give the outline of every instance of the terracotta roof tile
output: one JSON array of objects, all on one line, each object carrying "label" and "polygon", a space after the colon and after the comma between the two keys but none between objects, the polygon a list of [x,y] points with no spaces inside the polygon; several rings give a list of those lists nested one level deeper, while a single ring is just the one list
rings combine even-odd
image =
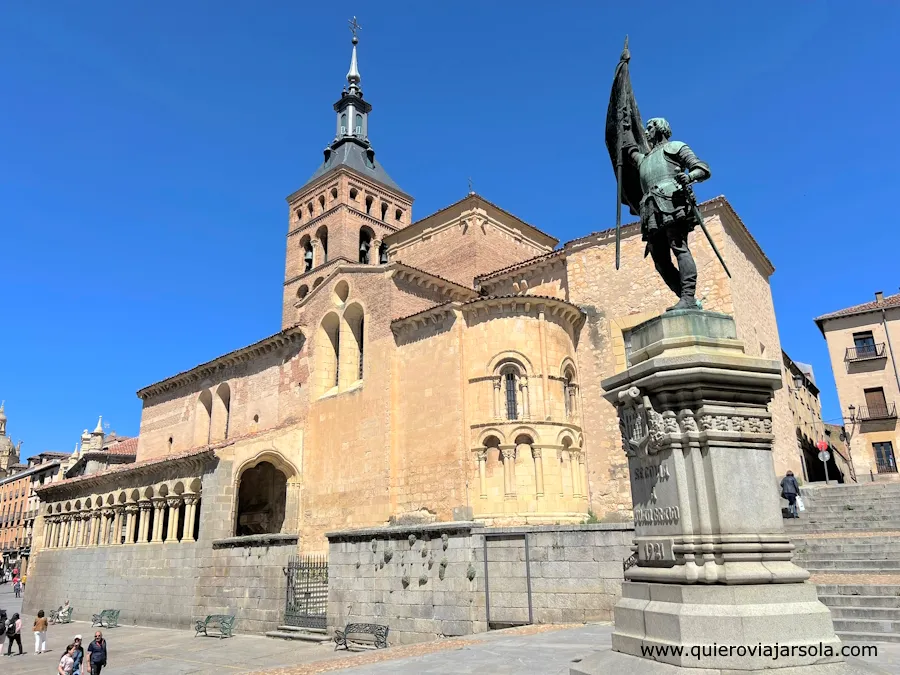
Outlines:
[{"label": "terracotta roof tile", "polygon": [[103,448],[103,452],[113,455],[121,455],[136,456],[138,441],[137,437],[122,439]]},{"label": "terracotta roof tile", "polygon": [[550,252],[533,257],[503,268],[481,275],[475,277],[476,282],[480,282],[486,280],[509,273],[521,268],[527,267],[535,263],[564,254],[566,249],[561,248]]},{"label": "terracotta roof tile", "polygon": [[839,310],[818,317],[814,320],[822,329],[822,322],[826,320],[831,319],[848,316],[897,307],[900,307],[900,293],[889,296],[885,296],[880,303],[874,300]]}]

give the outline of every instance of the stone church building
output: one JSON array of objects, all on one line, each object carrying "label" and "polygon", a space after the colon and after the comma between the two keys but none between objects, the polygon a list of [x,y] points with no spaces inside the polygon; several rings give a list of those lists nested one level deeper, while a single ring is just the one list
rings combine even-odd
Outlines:
[{"label": "stone church building", "polygon": [[[139,623],[187,624],[191,617],[227,610],[240,612],[243,630],[267,629],[279,623],[283,600],[282,566],[287,555],[327,551],[326,532],[380,525],[472,520],[488,525],[582,523],[590,517],[627,521],[632,505],[615,410],[601,397],[600,380],[627,367],[630,329],[675,302],[645,255],[637,223],[622,229],[622,270],[615,271],[613,231],[595,232],[565,243],[475,193],[421,219],[413,219],[413,197],[394,181],[375,155],[369,117],[373,107],[363,95],[354,42],[350,72],[335,109],[334,137],[312,177],[288,197],[281,330],[141,389],[142,411],[136,461],[41,488],[43,548],[34,562],[25,610],[60,605],[66,597],[85,615],[107,606],[121,607]],[[768,279],[775,269],[730,204],[720,196],[701,205],[706,224],[734,277],[728,279],[701,233],[692,236],[703,307],[735,316],[739,336],[750,353],[780,360],[781,348]],[[773,403],[776,471],[800,470],[790,408],[783,389]]]}]

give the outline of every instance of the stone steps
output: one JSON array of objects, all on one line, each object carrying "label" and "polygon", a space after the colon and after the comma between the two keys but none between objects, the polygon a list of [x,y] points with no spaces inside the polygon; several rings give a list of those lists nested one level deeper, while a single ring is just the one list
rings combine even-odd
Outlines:
[{"label": "stone steps", "polygon": [[896,607],[860,607],[837,606],[835,607],[829,607],[835,619],[846,620],[870,620],[894,622],[900,622],[900,608]]},{"label": "stone steps", "polygon": [[[900,642],[900,621],[882,621],[870,619],[854,619],[850,620],[834,618],[834,625],[835,633],[840,637],[845,633],[863,633],[876,634],[880,636],[888,635],[896,639],[887,641],[895,641]],[[880,640],[877,637],[875,641],[884,640],[883,636]]]},{"label": "stone steps", "polygon": [[857,597],[868,596],[891,597],[900,597],[900,585],[885,585],[877,584],[873,585],[847,584],[818,584],[817,588],[819,595],[833,596],[837,595],[844,596],[853,596]]},{"label": "stone steps", "polygon": [[893,643],[900,642],[900,634],[896,633],[873,633],[853,631],[840,631],[835,630],[838,637],[844,642],[866,643],[870,644],[878,642],[889,642]]},{"label": "stone steps", "polygon": [[827,559],[835,561],[842,561],[863,560],[885,562],[897,562],[900,557],[900,553],[893,551],[860,551],[856,550],[848,551],[837,551],[816,549],[812,550],[795,550],[794,554],[794,558],[812,564],[812,561],[817,560]]},{"label": "stone steps", "polygon": [[327,633],[325,629],[306,628],[284,625],[280,625],[277,630],[265,632],[265,636],[278,639],[301,641],[312,643],[323,643],[332,641],[332,639]]},{"label": "stone steps", "polygon": [[820,594],[818,599],[830,608],[833,614],[838,610],[844,611],[852,609],[880,609],[882,608],[900,611],[900,596],[860,595],[834,595]]}]

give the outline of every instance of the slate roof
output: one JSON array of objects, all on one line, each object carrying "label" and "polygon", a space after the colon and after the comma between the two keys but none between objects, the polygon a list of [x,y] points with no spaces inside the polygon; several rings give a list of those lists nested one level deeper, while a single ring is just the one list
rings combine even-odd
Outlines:
[{"label": "slate roof", "polygon": [[878,302],[874,300],[832,312],[818,317],[814,320],[821,330],[825,320],[855,315],[885,309],[900,307],[900,293],[889,296],[885,296],[882,302]]},{"label": "slate roof", "polygon": [[331,150],[331,156],[327,162],[323,162],[310,178],[300,189],[301,190],[325,175],[341,166],[347,167],[365,177],[401,194],[406,194],[388,174],[377,158],[373,158],[374,169],[368,166],[365,159],[366,148],[351,139],[346,139]]}]

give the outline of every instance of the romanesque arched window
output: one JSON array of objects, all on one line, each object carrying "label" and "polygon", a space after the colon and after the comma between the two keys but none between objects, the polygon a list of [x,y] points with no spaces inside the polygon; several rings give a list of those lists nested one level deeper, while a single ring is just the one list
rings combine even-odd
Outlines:
[{"label": "romanesque arched window", "polygon": [[505,407],[506,419],[511,420],[519,420],[518,389],[519,377],[520,373],[518,367],[512,364],[507,364],[501,371],[501,375],[505,399]]},{"label": "romanesque arched window", "polygon": [[310,271],[313,267],[313,247],[309,235],[305,235],[300,242],[301,249],[303,249],[304,273]]},{"label": "romanesque arched window", "polygon": [[388,247],[386,243],[382,242],[379,248],[379,264],[388,264]]},{"label": "romanesque arched window", "polygon": [[231,393],[228,383],[222,383],[216,390],[216,394],[213,400],[213,407],[210,436],[212,441],[217,441],[226,439],[229,433],[230,419]]},{"label": "romanesque arched window", "polygon": [[212,395],[209,390],[204,390],[198,397],[196,407],[194,433],[194,445],[198,446],[210,443],[211,420],[213,400]]},{"label": "romanesque arched window", "polygon": [[381,219],[383,222],[386,218],[386,214],[389,208],[387,204],[383,202],[381,204]]},{"label": "romanesque arched window", "polygon": [[371,215],[371,210],[374,200],[374,198],[370,195],[365,197],[366,213],[370,215]]},{"label": "romanesque arched window", "polygon": [[371,229],[367,227],[361,227],[359,234],[359,262],[363,264],[369,264],[370,260],[370,254],[372,243],[373,233]]},{"label": "romanesque arched window", "polygon": [[318,332],[316,344],[315,371],[318,375],[319,385],[319,395],[323,395],[338,386],[340,374],[340,320],[335,312],[330,312],[323,319]]},{"label": "romanesque arched window", "polygon": [[327,227],[323,225],[316,231],[316,238],[319,242],[322,252],[322,265],[328,261],[328,231]]},{"label": "romanesque arched window", "polygon": [[353,303],[344,311],[344,319],[348,339],[343,343],[345,347],[344,361],[346,384],[351,384],[355,381],[363,379],[364,363],[364,313],[361,305]]},{"label": "romanesque arched window", "polygon": [[574,367],[570,364],[566,366],[564,373],[563,388],[565,415],[567,420],[572,420],[576,416],[577,386]]},{"label": "romanesque arched window", "polygon": [[325,197],[324,195],[320,195],[318,199],[318,200],[320,207],[320,211],[323,212],[325,211]]},{"label": "romanesque arched window", "polygon": [[251,468],[247,469],[241,474],[238,492],[237,518],[235,534],[239,536],[280,533],[285,520],[285,514],[287,486],[287,476],[269,462],[264,461]]}]

